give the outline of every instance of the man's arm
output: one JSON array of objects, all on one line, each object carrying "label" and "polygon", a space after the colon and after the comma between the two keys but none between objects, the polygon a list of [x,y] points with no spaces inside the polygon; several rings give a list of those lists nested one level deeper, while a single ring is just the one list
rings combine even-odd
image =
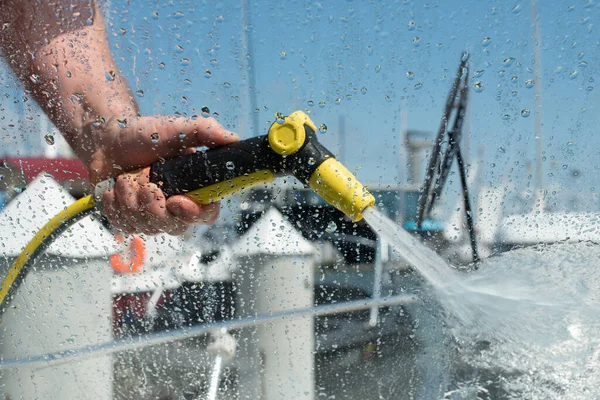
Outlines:
[{"label": "man's arm", "polygon": [[[218,205],[202,206],[183,196],[175,196],[166,200],[156,185],[149,183],[147,166],[159,159],[171,157],[189,152],[191,147],[224,145],[237,140],[237,136],[225,130],[218,122],[211,118],[193,120],[171,117],[141,117],[130,89],[115,63],[110,51],[101,15],[93,2],[77,0],[70,1],[40,2],[33,0],[0,0],[0,45],[6,60],[36,100],[63,134],[77,155],[88,167],[93,185],[110,177],[119,176],[115,188],[103,194],[104,212],[115,226],[127,232],[157,233],[163,231],[175,234],[182,233],[191,224],[200,222],[211,223],[218,217]],[[122,172],[138,170],[132,174]]]}]

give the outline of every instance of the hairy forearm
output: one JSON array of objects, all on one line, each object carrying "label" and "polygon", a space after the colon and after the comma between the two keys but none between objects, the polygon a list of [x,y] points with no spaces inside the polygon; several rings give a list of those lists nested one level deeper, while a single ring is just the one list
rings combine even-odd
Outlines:
[{"label": "hairy forearm", "polygon": [[128,85],[121,75],[111,55],[101,14],[91,1],[56,1],[51,4],[47,2],[7,0],[0,2],[0,15],[3,30],[0,39],[4,57],[32,95],[64,135],[78,156],[85,162],[89,162],[102,138],[95,136],[95,125],[115,123],[117,119],[127,119],[138,115],[138,110]]}]

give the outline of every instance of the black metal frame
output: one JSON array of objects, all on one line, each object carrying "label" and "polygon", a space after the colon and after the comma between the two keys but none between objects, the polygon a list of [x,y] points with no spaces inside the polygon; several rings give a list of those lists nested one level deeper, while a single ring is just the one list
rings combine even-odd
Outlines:
[{"label": "black metal frame", "polygon": [[474,224],[466,176],[466,169],[460,146],[460,142],[462,138],[462,130],[468,102],[469,69],[467,63],[469,54],[463,53],[456,77],[447,99],[438,134],[433,147],[419,201],[417,227],[421,228],[423,223],[429,216],[437,200],[441,195],[455,157],[457,160],[471,247],[475,264],[479,259]]}]

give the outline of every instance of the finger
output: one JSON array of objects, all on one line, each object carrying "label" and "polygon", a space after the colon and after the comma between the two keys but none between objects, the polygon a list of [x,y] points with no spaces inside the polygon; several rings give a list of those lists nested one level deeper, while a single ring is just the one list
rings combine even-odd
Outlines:
[{"label": "finger", "polygon": [[167,210],[179,219],[189,224],[212,224],[217,220],[220,210],[220,203],[215,203],[207,205],[199,205],[191,199],[185,196],[173,196],[167,200]]},{"label": "finger", "polygon": [[102,200],[103,214],[109,221],[112,227],[117,230],[126,233],[132,233],[135,231],[133,227],[122,216],[118,208],[116,201],[114,190],[107,190],[102,196]]},{"label": "finger", "polygon": [[188,224],[197,224],[202,216],[203,210],[202,206],[185,196],[173,196],[167,199],[166,205],[169,212],[178,219]]},{"label": "finger", "polygon": [[192,119],[169,117],[143,117],[137,119],[135,123],[131,125],[132,134],[119,136],[115,147],[119,149],[135,149],[135,151],[119,152],[123,154],[123,159],[118,159],[117,163],[126,169],[149,165],[161,158],[170,158],[184,153],[188,148],[201,146],[214,147],[226,145],[238,141],[239,137],[234,133],[227,130],[213,118],[204,118]]},{"label": "finger", "polygon": [[139,185],[129,173],[118,176],[115,185],[114,190],[117,213],[121,219],[125,219],[125,223],[133,225],[134,227],[140,224],[139,215],[140,212],[137,194],[139,190]]},{"label": "finger", "polygon": [[140,209],[145,211],[143,218],[147,231],[156,230],[175,235],[184,233],[188,229],[188,224],[178,219],[167,210],[166,201],[165,196],[155,184],[148,184],[141,187],[138,196],[140,200]]},{"label": "finger", "polygon": [[213,147],[217,147],[229,144],[240,140],[238,135],[226,129],[217,121],[213,117],[207,118],[189,119],[179,118],[173,119],[170,128],[175,130],[177,137],[185,147],[197,147],[202,146]]}]

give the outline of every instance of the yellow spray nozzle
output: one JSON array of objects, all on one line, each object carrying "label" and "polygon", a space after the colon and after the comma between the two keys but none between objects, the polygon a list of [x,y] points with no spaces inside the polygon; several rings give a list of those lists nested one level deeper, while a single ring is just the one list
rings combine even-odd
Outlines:
[{"label": "yellow spray nozzle", "polygon": [[318,194],[329,203],[340,210],[354,221],[358,221],[362,219],[362,213],[366,208],[375,204],[375,199],[346,167],[334,158],[329,158],[320,164],[311,177],[309,181],[309,186]]},{"label": "yellow spray nozzle", "polygon": [[304,112],[296,111],[282,121],[274,123],[269,130],[268,139],[271,150],[284,157],[294,155],[291,160],[292,171],[297,178],[306,183],[318,194],[328,202],[355,221],[362,219],[362,212],[366,207],[375,204],[375,199],[358,181],[325,147],[318,143],[315,134],[316,126]]},{"label": "yellow spray nozzle", "polygon": [[178,158],[155,163],[151,169],[151,181],[158,184],[167,196],[183,194],[202,204],[207,204],[221,200],[237,192],[274,180],[276,176],[293,175],[303,183],[307,184],[329,203],[343,212],[355,221],[360,220],[364,209],[375,203],[374,198],[340,162],[316,139],[316,126],[304,112],[297,111],[283,119],[273,123],[267,135],[248,139],[226,146],[209,150]]}]

